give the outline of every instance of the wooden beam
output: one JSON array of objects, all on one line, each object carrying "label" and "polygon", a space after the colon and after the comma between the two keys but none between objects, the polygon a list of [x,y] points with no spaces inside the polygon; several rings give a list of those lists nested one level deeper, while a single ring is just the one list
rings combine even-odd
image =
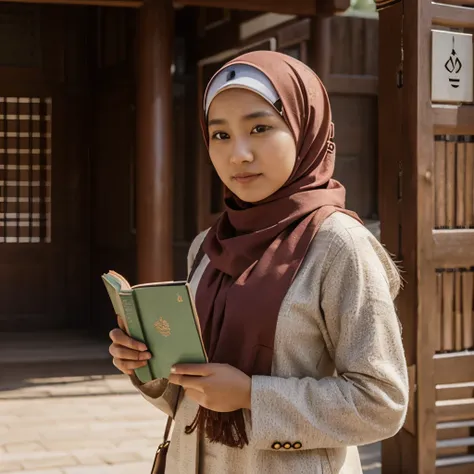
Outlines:
[{"label": "wooden beam", "polygon": [[464,135],[474,135],[474,106],[470,105],[464,105],[460,106],[454,105],[433,105],[432,109],[433,111],[434,134],[439,135],[455,134]]},{"label": "wooden beam", "polygon": [[455,229],[451,230],[433,230],[433,257],[435,266],[445,268],[454,268],[458,267],[463,268],[474,266],[474,229]]},{"label": "wooden beam", "polygon": [[435,355],[435,373],[434,380],[436,385],[442,385],[455,384],[469,382],[474,382],[474,352],[461,352],[454,354],[439,354]]},{"label": "wooden beam", "polygon": [[173,159],[172,150],[173,124],[172,107],[173,93],[171,71],[173,57],[174,19],[172,0],[147,0],[140,10],[138,25],[137,116],[137,152],[136,165],[137,187],[136,205],[137,229],[137,270],[139,283],[173,279],[172,265],[173,260],[172,243],[173,216],[172,167]]},{"label": "wooden beam", "polygon": [[286,14],[305,15],[311,16],[316,14],[316,0],[300,0],[292,2],[289,2],[285,0],[180,0],[181,5],[189,6],[223,8],[242,10],[268,12],[282,13]]},{"label": "wooden beam", "polygon": [[432,2],[432,25],[453,28],[474,28],[474,11],[472,8],[453,5],[443,4]]},{"label": "wooden beam", "polygon": [[[281,13],[305,16],[312,16],[318,13],[331,14],[346,11],[350,5],[350,0],[299,0],[295,1],[281,0],[180,0],[179,4],[186,6],[211,7],[218,8],[226,8],[240,10]],[[319,2],[321,5],[320,9],[318,6]]]},{"label": "wooden beam", "polygon": [[143,4],[143,0],[0,0],[0,3],[6,2],[11,3],[45,4],[62,5],[73,5],[92,6],[113,7],[117,7],[140,8]]},{"label": "wooden beam", "polygon": [[[309,18],[299,19],[296,21],[293,20],[278,27],[277,36],[279,48],[284,48],[295,45],[297,43],[311,42],[313,21],[318,17]],[[268,34],[272,34],[271,30]]]},{"label": "wooden beam", "polygon": [[[225,8],[247,11],[265,12],[284,13],[305,16],[311,16],[320,11],[326,13],[333,14],[346,11],[350,6],[350,0],[323,0],[319,0],[325,6],[318,9],[316,5],[318,0],[298,0],[297,2],[287,2],[284,0],[257,0],[254,2],[250,0],[175,0],[173,3],[176,8],[186,6]],[[111,7],[122,7],[139,8],[144,4],[145,0],[0,0],[0,3],[6,2],[11,3],[51,4],[70,5],[83,5]],[[328,8],[325,4],[328,1]]]}]

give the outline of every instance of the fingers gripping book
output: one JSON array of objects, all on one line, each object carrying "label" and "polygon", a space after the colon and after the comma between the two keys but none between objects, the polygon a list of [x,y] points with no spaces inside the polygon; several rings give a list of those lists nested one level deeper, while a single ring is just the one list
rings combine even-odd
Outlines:
[{"label": "fingers gripping book", "polygon": [[152,355],[146,366],[136,369],[135,374],[143,384],[155,379],[168,378],[172,365],[180,363],[206,363],[207,359],[193,297],[188,283],[184,281],[150,283],[131,286],[123,276],[113,271],[108,271],[102,278],[116,314],[122,318],[127,332],[130,337],[144,343],[148,348]]}]

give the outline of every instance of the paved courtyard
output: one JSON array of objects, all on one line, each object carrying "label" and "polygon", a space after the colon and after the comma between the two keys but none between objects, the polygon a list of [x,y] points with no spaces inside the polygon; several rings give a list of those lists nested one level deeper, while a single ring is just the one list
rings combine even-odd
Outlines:
[{"label": "paved courtyard", "polygon": [[[0,377],[0,473],[27,474],[149,474],[152,458],[163,431],[166,417],[142,399],[125,377],[117,373],[108,358],[105,347],[92,347],[82,344],[79,349],[70,341],[53,350],[56,355],[61,354],[62,362],[58,364],[53,360],[47,362],[40,360],[51,354],[54,344],[45,344],[35,352],[36,366],[25,360],[21,363],[10,363],[18,360],[14,353],[26,355],[17,344],[7,353],[9,342],[4,340],[0,347],[0,359],[3,365]],[[363,448],[361,454],[365,470],[369,474],[380,474],[379,445]],[[77,355],[86,347],[88,356],[93,355],[94,361]],[[67,356],[75,353],[75,359]]]},{"label": "paved courtyard", "polygon": [[149,473],[151,460],[166,419],[131,389],[127,380],[118,374],[109,376],[50,378],[28,387],[0,393],[0,472],[31,474],[102,474]]}]

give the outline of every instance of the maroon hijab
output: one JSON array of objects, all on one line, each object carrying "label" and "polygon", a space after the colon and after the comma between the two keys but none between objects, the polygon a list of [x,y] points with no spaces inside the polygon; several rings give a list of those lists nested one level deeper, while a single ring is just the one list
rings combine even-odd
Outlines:
[{"label": "maroon hijab", "polygon": [[[332,179],[335,159],[334,131],[328,94],[318,76],[302,62],[276,52],[259,51],[243,55],[225,65],[244,64],[256,67],[269,78],[279,95],[283,106],[282,117],[292,131],[297,145],[297,157],[294,169],[286,184],[271,196],[258,203],[250,204],[242,201],[227,188],[225,198],[225,210],[205,238],[203,249],[210,261],[198,286],[196,302],[205,344],[210,362],[230,364],[249,375],[271,375],[276,325],[281,304],[292,283],[314,237],[325,219],[338,210],[358,218],[354,213],[344,210],[345,190],[340,183]],[[186,431],[191,432],[198,426],[205,431],[209,439],[230,446],[242,447],[248,442],[241,411],[230,414],[217,414],[201,408],[196,420]],[[203,128],[206,144],[209,138],[203,110]]]}]

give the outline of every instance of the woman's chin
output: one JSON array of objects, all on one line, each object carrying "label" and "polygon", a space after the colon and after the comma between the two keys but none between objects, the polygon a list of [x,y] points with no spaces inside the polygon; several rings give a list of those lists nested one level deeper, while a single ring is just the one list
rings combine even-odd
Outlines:
[{"label": "woman's chin", "polygon": [[231,189],[232,192],[242,201],[253,204],[263,201],[273,193],[267,193],[261,191],[263,190],[259,190],[251,191],[252,190],[243,191],[240,189]]}]

